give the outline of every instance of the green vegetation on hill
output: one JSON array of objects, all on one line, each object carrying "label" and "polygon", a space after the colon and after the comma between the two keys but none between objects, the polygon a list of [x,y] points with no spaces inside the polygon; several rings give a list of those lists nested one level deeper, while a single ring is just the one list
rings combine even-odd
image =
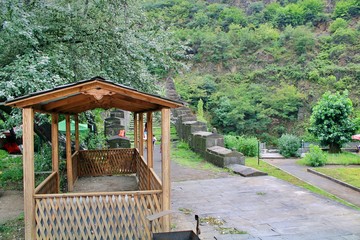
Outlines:
[{"label": "green vegetation on hill", "polygon": [[200,98],[204,103],[205,114],[213,125],[223,132],[260,137],[264,141],[273,142],[284,133],[300,135],[306,134],[305,130],[308,126],[312,107],[324,92],[349,90],[349,95],[359,118],[360,106],[360,45],[358,40],[360,36],[360,2],[355,0],[327,1],[323,0],[273,1],[268,4],[261,1],[214,1],[186,0],[147,0],[145,8],[149,17],[164,25],[186,48],[190,70],[179,75],[175,79],[177,90],[184,100],[188,101],[195,110]]}]

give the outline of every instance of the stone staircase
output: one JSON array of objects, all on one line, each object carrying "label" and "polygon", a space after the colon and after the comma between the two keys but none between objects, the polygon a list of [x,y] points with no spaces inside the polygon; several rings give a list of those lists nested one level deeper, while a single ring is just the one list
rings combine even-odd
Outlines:
[{"label": "stone staircase", "polygon": [[[180,107],[172,110],[172,121],[175,125],[179,138],[188,143],[191,149],[195,152],[199,153],[206,160],[220,167],[226,167],[229,165],[245,165],[245,158],[243,154],[239,152],[224,148],[224,137],[216,132],[216,130],[209,132],[207,129],[206,123],[198,121],[196,115],[193,114],[190,108],[186,107]],[[176,91],[175,85],[172,79],[168,78],[166,82],[167,98],[178,101],[183,101]]]}]

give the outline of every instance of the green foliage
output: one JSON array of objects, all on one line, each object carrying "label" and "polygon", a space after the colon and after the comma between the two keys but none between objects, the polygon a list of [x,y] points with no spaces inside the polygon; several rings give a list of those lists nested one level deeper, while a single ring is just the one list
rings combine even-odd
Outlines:
[{"label": "green foliage", "polygon": [[149,92],[155,92],[155,79],[166,75],[170,70],[174,71],[178,65],[174,59],[182,57],[182,47],[169,38],[170,32],[164,31],[161,25],[155,24],[144,16],[139,1],[66,1],[68,0],[38,2],[5,0],[1,2],[0,61],[0,98],[9,99],[37,91],[52,88],[59,85],[89,78],[95,76],[101,76],[132,87]]},{"label": "green foliage", "polygon": [[103,133],[89,133],[85,141],[87,149],[104,149],[106,146],[106,138]]},{"label": "green foliage", "polygon": [[6,151],[1,150],[0,167],[0,185],[3,189],[18,190],[22,190],[23,180],[22,159],[22,157],[12,157],[5,152]]},{"label": "green foliage", "polygon": [[319,167],[325,165],[327,160],[326,153],[324,153],[320,147],[316,145],[310,145],[310,151],[306,154],[304,159],[307,165],[309,165],[315,167]]},{"label": "green foliage", "polygon": [[204,120],[204,103],[201,98],[198,102],[197,107],[197,118],[200,120]]},{"label": "green foliage", "polygon": [[224,136],[225,146],[230,149],[234,149],[240,152],[246,156],[252,157],[257,156],[258,152],[258,140],[254,137],[235,136],[231,135],[226,135]]},{"label": "green foliage", "polygon": [[359,1],[355,0],[343,0],[336,2],[336,3],[334,11],[334,17],[337,18],[343,18],[347,19],[351,17],[353,17],[360,16],[360,5]]},{"label": "green foliage", "polygon": [[289,44],[295,51],[298,55],[304,54],[305,53],[309,51],[312,51],[315,46],[315,39],[313,34],[310,29],[304,26],[295,27],[295,28],[288,26],[284,31],[282,37],[281,35],[281,40],[282,44]]},{"label": "green foliage", "polygon": [[279,153],[285,157],[298,157],[298,150],[301,146],[301,144],[300,140],[297,136],[289,134],[285,134],[283,135],[282,135],[278,142],[278,146],[280,151],[281,152]]},{"label": "green foliage", "polygon": [[359,33],[358,33],[352,29],[348,28],[339,28],[333,33],[332,38],[335,44],[354,44],[357,40],[358,42]]},{"label": "green foliage", "polygon": [[337,18],[334,20],[335,21],[331,23],[329,27],[330,32],[332,33],[336,32],[337,29],[342,28],[346,28],[348,25],[347,21],[342,18]]},{"label": "green foliage", "polygon": [[333,94],[326,92],[322,97],[314,108],[311,117],[310,122],[311,126],[308,130],[313,134],[320,140],[322,144],[329,145],[330,149],[329,152],[334,153],[339,152],[342,144],[349,141],[351,137],[355,132],[355,125],[352,120],[351,117],[353,110],[352,102],[348,97],[348,92],[344,90],[343,94],[337,93]]}]

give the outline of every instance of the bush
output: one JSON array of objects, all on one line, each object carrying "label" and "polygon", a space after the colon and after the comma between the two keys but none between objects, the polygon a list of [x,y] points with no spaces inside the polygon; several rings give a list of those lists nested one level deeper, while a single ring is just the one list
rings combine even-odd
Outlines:
[{"label": "bush", "polygon": [[242,136],[238,136],[226,135],[224,136],[225,146],[226,147],[230,149],[234,149],[240,152],[246,156],[252,157],[257,156],[258,152],[258,140],[254,137],[249,137],[247,138]]},{"label": "bush", "polygon": [[325,165],[327,158],[326,153],[323,152],[319,146],[315,145],[310,145],[310,149],[309,153],[306,154],[304,159],[305,159],[306,164],[315,167],[317,167]]},{"label": "bush", "polygon": [[329,29],[331,33],[337,32],[336,31],[337,29],[342,28],[347,28],[348,24],[347,21],[341,18],[337,18],[335,21],[330,24]]},{"label": "bush", "polygon": [[298,157],[298,150],[301,146],[301,143],[299,138],[293,135],[289,134],[285,134],[283,135],[282,135],[278,142],[279,150],[280,150],[280,154],[284,156],[285,157]]}]

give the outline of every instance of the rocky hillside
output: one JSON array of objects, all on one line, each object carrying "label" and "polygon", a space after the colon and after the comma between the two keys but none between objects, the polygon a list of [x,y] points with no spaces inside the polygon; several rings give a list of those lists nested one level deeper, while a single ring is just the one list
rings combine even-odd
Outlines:
[{"label": "rocky hillside", "polygon": [[317,0],[284,0],[280,1],[270,0],[263,1],[241,0],[210,1],[190,0],[148,0],[145,6],[148,15],[173,34],[173,38],[184,46],[185,56],[184,60],[189,68],[175,76],[177,90],[186,101],[190,102],[195,112],[199,100],[203,100],[207,121],[225,133],[232,133],[257,136],[265,141],[271,142],[283,133],[292,133],[308,138],[306,131],[312,107],[325,91],[343,91],[348,88],[354,108],[354,119],[360,115],[360,2],[356,0],[327,1]]}]

